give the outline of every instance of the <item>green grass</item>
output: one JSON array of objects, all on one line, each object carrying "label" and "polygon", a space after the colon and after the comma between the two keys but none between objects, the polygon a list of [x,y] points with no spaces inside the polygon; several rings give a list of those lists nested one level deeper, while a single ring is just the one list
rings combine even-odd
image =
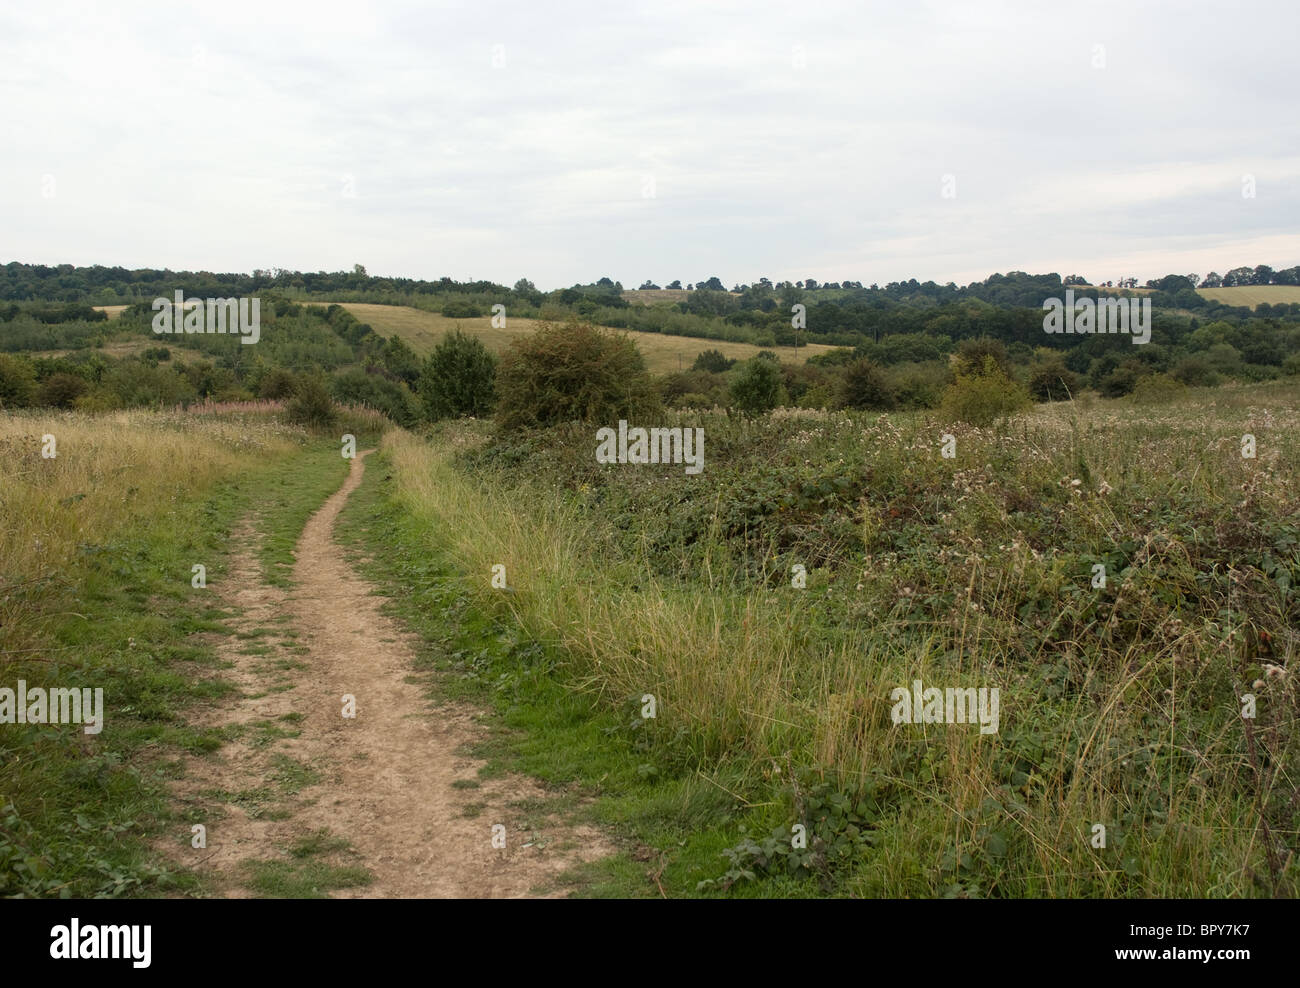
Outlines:
[{"label": "green grass", "polygon": [[360,887],[370,883],[374,878],[367,869],[346,862],[355,855],[349,841],[332,835],[327,828],[311,832],[287,847],[287,859],[250,860],[243,863],[242,870],[251,890],[263,897],[299,899],[329,898],[328,891]]},{"label": "green grass", "polygon": [[259,555],[268,583],[282,587],[289,587],[295,559],[294,549],[307,521],[326,499],[341,486],[349,471],[351,461],[341,456],[341,444],[322,440],[315,448],[315,455],[296,464],[293,469],[280,469],[270,481],[259,504],[258,529],[265,534]]}]

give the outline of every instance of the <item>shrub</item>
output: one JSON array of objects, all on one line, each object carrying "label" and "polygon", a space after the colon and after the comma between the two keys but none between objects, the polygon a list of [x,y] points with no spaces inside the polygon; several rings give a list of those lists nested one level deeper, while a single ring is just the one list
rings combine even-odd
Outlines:
[{"label": "shrub", "polygon": [[727,389],[726,381],[722,376],[703,371],[686,371],[667,374],[657,380],[656,385],[664,404],[673,407],[711,407],[726,403]]},{"label": "shrub", "polygon": [[896,365],[889,370],[888,374],[896,408],[910,410],[936,407],[940,404],[944,390],[953,382],[953,375],[950,367],[942,359],[923,363],[908,363]]},{"label": "shrub", "polygon": [[1062,358],[1054,358],[1038,364],[1032,368],[1028,385],[1029,394],[1034,401],[1040,402],[1063,401],[1072,399],[1080,390],[1079,380],[1076,374],[1067,368]]},{"label": "shrub", "polygon": [[120,407],[138,407],[142,406],[169,407],[193,400],[196,395],[196,390],[187,377],[183,375],[172,365],[165,367],[139,360],[126,359],[121,361],[104,374],[102,381],[103,389],[112,393]]},{"label": "shrub", "polygon": [[383,412],[389,419],[404,427],[414,426],[419,417],[417,405],[414,397],[402,383],[389,379],[378,373],[369,373],[359,367],[333,377],[331,384],[331,392],[334,399],[342,403],[366,406]]},{"label": "shrub", "polygon": [[651,413],[660,407],[643,357],[630,339],[577,321],[561,324],[543,324],[532,334],[515,340],[502,356],[497,373],[497,413],[499,428],[506,430],[547,426],[570,421],[607,422]]},{"label": "shrub", "polygon": [[1001,370],[992,355],[986,355],[979,374],[958,373],[955,382],[945,391],[942,402],[942,411],[946,416],[978,426],[985,427],[1030,405],[1029,395],[1023,386],[1014,381]]},{"label": "shrub", "polygon": [[1168,374],[1159,373],[1145,376],[1138,380],[1130,396],[1135,403],[1150,404],[1166,402],[1178,397],[1189,389],[1185,384]]},{"label": "shrub", "polygon": [[770,411],[781,402],[782,383],[779,363],[760,354],[745,362],[730,388],[730,395],[733,406],[746,415],[759,415]]},{"label": "shrub", "polygon": [[478,338],[465,335],[457,330],[446,335],[424,362],[417,385],[427,416],[432,420],[463,416],[484,417],[490,414],[496,398],[495,388],[497,361]]},{"label": "shrub", "polygon": [[258,394],[260,398],[270,400],[282,400],[290,397],[296,392],[296,378],[291,372],[283,368],[277,367],[271,369],[263,375],[258,387]]},{"label": "shrub", "polygon": [[702,352],[697,356],[691,368],[694,371],[706,371],[712,373],[722,373],[727,371],[738,362],[732,358],[728,358],[716,349],[711,349]]},{"label": "shrub", "polygon": [[0,353],[0,408],[18,408],[30,406],[36,397],[35,371],[30,361],[23,357]]},{"label": "shrub", "polygon": [[868,359],[858,359],[846,366],[840,381],[837,398],[840,408],[886,411],[895,406],[895,396],[891,384],[883,370]]},{"label": "shrub", "polygon": [[1006,346],[999,340],[989,337],[978,337],[964,340],[957,349],[953,369],[959,374],[970,376],[979,376],[986,373],[987,360],[992,359],[998,371],[1006,377],[1010,377],[1010,360]]},{"label": "shrub", "polygon": [[1179,381],[1191,387],[1204,386],[1216,386],[1220,383],[1221,377],[1202,354],[1193,354],[1183,359],[1172,372],[1172,376]]},{"label": "shrub", "polygon": [[480,318],[483,314],[481,307],[468,300],[451,299],[444,303],[441,312],[443,316],[450,318]]},{"label": "shrub", "polygon": [[331,427],[336,421],[337,411],[331,399],[323,377],[316,375],[301,378],[293,397],[286,406],[286,416],[291,423],[322,429]]},{"label": "shrub", "polygon": [[1132,392],[1142,374],[1140,367],[1132,363],[1126,363],[1115,368],[1111,372],[1101,379],[1098,385],[1098,390],[1104,397],[1111,398],[1121,397]]},{"label": "shrub", "polygon": [[89,383],[80,376],[64,373],[56,373],[47,378],[39,387],[37,401],[39,405],[63,409],[72,408],[76,400],[89,390]]}]

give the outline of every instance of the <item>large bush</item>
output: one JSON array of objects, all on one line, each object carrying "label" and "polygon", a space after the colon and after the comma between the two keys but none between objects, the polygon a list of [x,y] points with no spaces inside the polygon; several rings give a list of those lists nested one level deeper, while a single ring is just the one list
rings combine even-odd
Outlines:
[{"label": "large bush", "polygon": [[946,416],[984,428],[1030,405],[1030,398],[1024,387],[1003,372],[992,355],[985,355],[980,373],[958,373],[954,384],[945,391],[942,403],[942,411]]},{"label": "large bush", "polygon": [[379,410],[394,422],[405,427],[413,426],[419,417],[417,404],[413,395],[400,381],[391,380],[380,373],[356,368],[337,375],[331,381],[332,397],[342,403],[361,405]]},{"label": "large bush", "polygon": [[730,393],[733,407],[747,415],[759,415],[770,411],[781,403],[782,391],[782,381],[779,363],[760,354],[747,361],[731,384]]},{"label": "large bush", "polygon": [[337,412],[323,377],[316,375],[300,378],[295,395],[287,404],[286,415],[290,422],[312,428],[327,429],[336,422]]},{"label": "large bush", "polygon": [[736,363],[735,359],[729,358],[716,349],[712,349],[701,352],[697,355],[691,369],[697,371],[706,371],[712,373],[719,373],[726,372]]},{"label": "large bush", "polygon": [[433,420],[464,416],[483,417],[489,415],[496,397],[495,384],[498,362],[478,338],[468,336],[457,330],[447,334],[425,361],[419,377],[418,390],[428,417]]},{"label": "large bush", "polygon": [[1072,399],[1081,390],[1077,375],[1066,367],[1063,358],[1053,357],[1036,365],[1031,369],[1028,390],[1034,400],[1040,402],[1063,401]]},{"label": "large bush", "polygon": [[838,391],[838,403],[841,408],[884,411],[894,408],[895,396],[891,383],[882,369],[869,359],[857,359],[845,367]]},{"label": "large bush", "polygon": [[258,393],[260,398],[272,400],[281,400],[292,397],[296,389],[297,381],[292,372],[280,367],[270,368],[262,377],[258,385]]},{"label": "large bush", "polygon": [[504,431],[573,421],[610,423],[620,419],[631,420],[655,412],[660,406],[643,358],[632,340],[587,324],[572,322],[564,324],[543,324],[535,333],[514,341],[501,358],[497,376],[498,424]]},{"label": "large bush", "polygon": [[43,406],[66,409],[72,408],[76,400],[89,390],[89,383],[80,376],[64,373],[55,373],[42,382],[38,391],[37,403]]},{"label": "large bush", "polygon": [[1000,372],[1009,377],[1011,372],[1011,361],[1005,344],[998,339],[990,337],[980,337],[963,340],[957,350],[953,367],[957,373],[969,376],[979,376],[984,374],[988,359],[991,358]]}]

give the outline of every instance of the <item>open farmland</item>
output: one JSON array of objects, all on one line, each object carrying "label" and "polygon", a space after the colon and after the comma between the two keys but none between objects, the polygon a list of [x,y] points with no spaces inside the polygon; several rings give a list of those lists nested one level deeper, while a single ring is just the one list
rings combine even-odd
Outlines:
[{"label": "open farmland", "polygon": [[1208,300],[1220,302],[1227,305],[1255,307],[1263,303],[1272,304],[1300,303],[1300,286],[1288,285],[1256,285],[1222,288],[1198,288],[1197,293]]}]

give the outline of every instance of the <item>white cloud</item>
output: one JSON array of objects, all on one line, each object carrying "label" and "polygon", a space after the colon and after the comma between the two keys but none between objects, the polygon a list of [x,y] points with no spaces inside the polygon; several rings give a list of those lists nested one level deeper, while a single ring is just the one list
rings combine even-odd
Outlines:
[{"label": "white cloud", "polygon": [[[545,288],[606,275],[631,283],[719,276],[729,284],[756,278],[967,281],[1014,268],[1109,277],[1299,262],[1300,162],[1288,130],[1297,71],[1290,49],[1300,14],[1282,0],[1221,9],[1104,2],[1079,13],[1033,3],[951,2],[905,5],[656,2],[630,7],[593,3],[234,3],[198,8],[126,2],[111,10],[57,3],[6,8],[0,20],[0,259],[246,270],[267,265],[311,270],[365,264],[372,273],[534,280]],[[1258,198],[1240,199],[1241,175],[1257,176]],[[956,175],[957,199],[939,197],[941,175]],[[44,175],[57,176],[56,197],[41,196]],[[1093,45],[1106,46],[1105,68],[1092,67]]]}]

